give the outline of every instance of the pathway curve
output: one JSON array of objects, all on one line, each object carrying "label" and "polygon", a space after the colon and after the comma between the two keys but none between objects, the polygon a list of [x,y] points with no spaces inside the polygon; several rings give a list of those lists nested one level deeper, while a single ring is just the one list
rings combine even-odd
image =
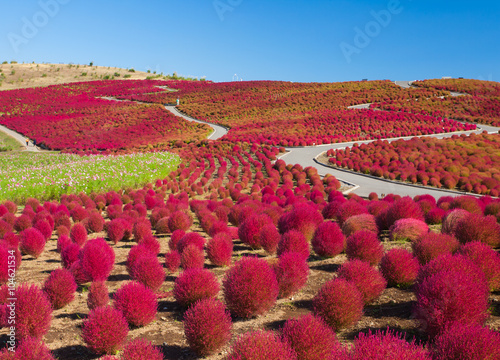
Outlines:
[{"label": "pathway curve", "polygon": [[4,132],[4,133],[13,138],[17,141],[23,146],[24,146],[26,151],[34,152],[38,152],[41,151],[37,148],[39,147],[34,146],[32,141],[30,140],[29,139],[28,146],[26,146],[26,138],[25,136],[10,129],[2,125],[0,125],[0,131]]},{"label": "pathway curve", "polygon": [[183,118],[188,121],[193,121],[195,122],[209,125],[214,130],[210,136],[207,138],[211,140],[216,140],[221,138],[222,137],[227,134],[229,129],[225,127],[200,120],[190,117],[179,111],[175,106],[168,105],[164,107],[169,111],[175,115]]}]

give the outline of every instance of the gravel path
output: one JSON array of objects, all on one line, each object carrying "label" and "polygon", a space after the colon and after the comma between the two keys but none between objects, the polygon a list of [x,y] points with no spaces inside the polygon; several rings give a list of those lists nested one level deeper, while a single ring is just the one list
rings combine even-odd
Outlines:
[{"label": "gravel path", "polygon": [[26,151],[37,152],[41,151],[36,147],[34,146],[32,141],[30,140],[29,139],[28,146],[26,146],[26,138],[25,136],[7,128],[7,127],[0,125],[0,131],[4,132],[4,133],[13,138],[17,141],[23,146],[24,146]]}]

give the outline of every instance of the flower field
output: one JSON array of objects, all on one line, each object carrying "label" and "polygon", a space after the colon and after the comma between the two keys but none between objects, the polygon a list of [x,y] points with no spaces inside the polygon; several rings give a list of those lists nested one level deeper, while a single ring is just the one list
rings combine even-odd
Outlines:
[{"label": "flower field", "polygon": [[392,180],[407,181],[440,188],[453,189],[495,196],[500,195],[500,137],[496,135],[481,134],[481,135],[472,134],[471,136],[461,136],[453,135],[450,139],[416,138],[409,140],[399,140],[391,142],[383,141],[378,141],[341,150],[329,150],[326,155],[330,157],[329,163],[336,166]]},{"label": "flower field", "polygon": [[163,152],[158,153],[136,154],[113,156],[94,155],[81,157],[77,155],[52,153],[48,154],[18,153],[0,155],[0,201],[10,200],[21,203],[30,198],[36,198],[40,200],[51,200],[59,198],[64,194],[71,194],[99,192],[114,190],[118,191],[126,187],[137,187],[167,175],[181,162],[178,156]]}]

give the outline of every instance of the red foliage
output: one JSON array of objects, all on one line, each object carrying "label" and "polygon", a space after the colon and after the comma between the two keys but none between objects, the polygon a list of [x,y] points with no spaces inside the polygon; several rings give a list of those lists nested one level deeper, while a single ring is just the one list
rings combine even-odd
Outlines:
[{"label": "red foliage", "polygon": [[109,294],[108,289],[104,281],[97,282],[92,282],[91,287],[90,285],[87,301],[88,308],[91,310],[108,305],[109,301]]},{"label": "red foliage", "polygon": [[171,232],[178,230],[188,231],[192,224],[193,220],[186,212],[182,211],[177,211],[173,213],[169,216],[168,223],[168,227]]},{"label": "red foliage", "polygon": [[169,241],[169,246],[170,250],[177,250],[177,247],[178,243],[182,237],[186,234],[183,230],[177,230],[173,232],[172,231],[171,237]]},{"label": "red foliage", "polygon": [[425,220],[427,224],[432,225],[441,224],[446,214],[446,211],[440,208],[436,207],[432,209],[425,215]]},{"label": "red foliage", "polygon": [[90,233],[98,233],[102,231],[104,227],[104,220],[102,216],[97,212],[96,213],[95,211],[90,213],[87,223],[87,229],[88,229]]},{"label": "red foliage", "polygon": [[417,258],[420,263],[424,265],[441,255],[455,253],[458,249],[460,245],[457,239],[451,235],[429,232],[412,243],[412,247],[413,253]]},{"label": "red foliage", "polygon": [[453,210],[447,214],[443,220],[441,231],[446,234],[450,234],[452,235],[454,234],[459,222],[466,217],[469,213],[468,211],[461,209],[455,209]]},{"label": "red foliage", "polygon": [[351,199],[341,204],[337,210],[337,214],[336,218],[340,226],[343,227],[344,223],[350,218],[358,215],[365,214],[368,212],[365,206],[364,206],[355,200]]},{"label": "red foliage", "polygon": [[276,253],[278,246],[281,237],[275,225],[273,224],[268,224],[263,226],[260,230],[259,235],[259,242],[262,247],[268,254],[273,255]]},{"label": "red foliage", "polygon": [[198,268],[203,268],[205,259],[203,251],[197,245],[192,244],[187,246],[181,254],[181,266],[184,270]]},{"label": "red foliage", "polygon": [[23,214],[18,217],[13,225],[14,229],[19,232],[21,232],[31,227],[32,226],[32,222],[30,217],[26,215]]},{"label": "red foliage", "polygon": [[114,250],[107,244],[105,240],[101,238],[97,238],[88,241],[82,249],[79,255],[80,264],[82,269],[91,281],[106,281],[112,270],[114,265],[115,257]]},{"label": "red foliage", "polygon": [[266,214],[254,214],[242,222],[238,229],[238,234],[241,241],[250,246],[254,249],[261,249],[260,238],[260,231],[264,226],[272,224],[272,219]]},{"label": "red foliage", "polygon": [[274,272],[265,260],[260,259],[253,257],[244,257],[233,265],[226,273],[223,283],[224,298],[229,309],[233,315],[244,318],[248,318],[266,313],[276,302],[279,292],[279,286]]},{"label": "red foliage", "polygon": [[471,260],[471,261],[481,269],[485,276],[489,286],[490,291],[496,291],[500,290],[500,256],[497,252],[493,250],[487,245],[480,242],[470,242],[461,246],[458,252]]},{"label": "red foliage", "polygon": [[359,215],[355,215],[350,217],[343,223],[342,227],[342,231],[346,237],[352,235],[352,234],[361,230],[366,230],[371,231],[378,234],[378,229],[374,215],[368,214],[361,214]]},{"label": "red foliage", "polygon": [[173,294],[177,302],[182,306],[186,308],[193,304],[197,301],[202,299],[215,298],[220,290],[220,286],[215,275],[210,270],[204,269],[189,269],[182,272],[175,282]]},{"label": "red foliage", "polygon": [[424,221],[409,218],[405,218],[396,221],[390,228],[390,236],[391,240],[400,242],[405,241],[414,241],[421,237],[426,235],[429,231],[429,227],[427,225]]},{"label": "red foliage", "polygon": [[[28,338],[21,340],[15,350],[14,360],[20,359],[18,360],[54,360],[56,359],[51,352],[41,340],[32,337],[28,337]],[[5,359],[1,355],[0,353],[0,359]]]},{"label": "red foliage", "polygon": [[410,197],[404,197],[391,204],[387,210],[386,219],[386,225],[385,229],[389,229],[397,220],[410,218],[413,219],[424,221],[423,213],[419,205],[413,201]]},{"label": "red foliage", "polygon": [[44,292],[35,285],[21,284],[16,290],[15,294],[16,302],[15,314],[16,334],[18,339],[24,339],[29,337],[33,337],[39,339],[47,333],[50,327],[52,316],[52,309],[51,304]]},{"label": "red foliage", "polygon": [[121,355],[121,360],[163,360],[163,355],[160,349],[153,345],[150,341],[143,339],[134,339],[125,346]]},{"label": "red foliage", "polygon": [[291,230],[295,230],[301,232],[305,237],[308,242],[310,242],[317,228],[323,221],[323,217],[316,209],[309,205],[301,204],[294,207],[292,211],[281,216],[278,222],[278,227],[281,234],[283,234]]},{"label": "red foliage", "polygon": [[199,233],[193,232],[188,232],[178,241],[176,249],[182,254],[187,247],[191,245],[196,246],[199,250],[203,251],[205,245],[206,239],[202,237]]},{"label": "red foliage", "polygon": [[215,237],[209,240],[207,247],[207,255],[212,264],[219,266],[229,266],[231,263],[231,259],[233,251],[233,243],[231,237],[226,233],[217,233]]},{"label": "red foliage", "polygon": [[364,304],[363,297],[355,285],[343,279],[337,278],[325,283],[320,289],[313,299],[313,312],[327,323],[334,331],[338,331],[356,324],[361,318],[363,314],[363,308]]},{"label": "red foliage", "polygon": [[278,245],[277,253],[280,258],[283,255],[288,252],[294,252],[302,256],[305,261],[310,255],[309,244],[306,239],[302,232],[295,230],[290,230],[282,235],[280,241]]},{"label": "red foliage", "polygon": [[43,220],[38,220],[33,227],[42,233],[46,241],[48,241],[51,237],[52,235],[53,229],[49,223],[48,221],[41,219]]},{"label": "red foliage", "polygon": [[130,224],[125,220],[120,218],[116,218],[107,223],[106,228],[107,233],[109,240],[116,244],[120,241],[124,239],[127,228],[130,228]]},{"label": "red foliage", "polygon": [[380,263],[380,270],[387,282],[389,286],[394,286],[407,287],[413,285],[417,277],[420,266],[418,261],[411,253],[404,249],[395,248],[390,250],[385,254]]},{"label": "red foliage", "polygon": [[146,255],[155,255],[149,248],[144,245],[140,244],[133,246],[130,250],[127,257],[126,268],[127,266],[127,272],[131,275],[136,262],[141,256]]},{"label": "red foliage", "polygon": [[88,348],[93,352],[99,354],[113,354],[122,348],[129,331],[127,321],[121,311],[115,309],[107,306],[105,307],[98,307],[90,312],[87,319],[83,321],[82,332],[82,337]]},{"label": "red foliage", "polygon": [[248,332],[239,337],[232,346],[227,360],[267,360],[271,359],[276,360],[297,360],[297,356],[287,343],[283,342],[271,331],[261,331]]},{"label": "red foliage", "polygon": [[363,301],[367,304],[372,302],[380,296],[387,286],[387,282],[379,271],[375,268],[371,266],[366,262],[359,260],[353,260],[345,263],[341,266],[338,273],[338,277],[346,280],[352,283],[357,287],[363,298]]},{"label": "red foliage", "polygon": [[156,318],[157,308],[158,305],[155,293],[141,283],[135,282],[128,282],[119,288],[114,295],[114,307],[118,310],[122,312],[130,325],[138,327],[144,326],[152,322]]},{"label": "red foliage", "polygon": [[495,217],[490,215],[485,216],[472,213],[465,216],[457,225],[454,233],[457,239],[463,244],[474,241],[480,241],[494,248],[500,247],[500,224],[498,224]]},{"label": "red foliage", "polygon": [[346,245],[346,241],[345,237],[337,223],[328,221],[321,224],[317,229],[313,237],[311,242],[314,252],[318,255],[322,257],[333,257],[339,254],[344,250]]},{"label": "red foliage", "polygon": [[166,275],[162,265],[154,254],[148,252],[148,253],[139,256],[131,269],[131,274],[132,278],[140,282],[154,291],[158,290],[164,282]]},{"label": "red foliage", "polygon": [[479,201],[475,197],[467,195],[457,197],[453,198],[450,204],[450,210],[461,209],[465,210],[470,213],[474,213],[479,215],[483,214],[483,209]]},{"label": "red foliage", "polygon": [[21,233],[20,250],[25,254],[30,255],[37,259],[42,253],[45,247],[46,242],[45,238],[41,232],[34,228],[28,228]]},{"label": "red foliage", "polygon": [[179,268],[181,264],[181,256],[178,251],[174,250],[171,250],[165,254],[165,266],[171,274],[172,273],[176,273]]},{"label": "red foliage", "polygon": [[87,231],[85,227],[82,223],[75,223],[71,229],[70,233],[70,237],[73,242],[77,244],[81,247],[84,245],[87,240]]},{"label": "red foliage", "polygon": [[49,299],[52,305],[52,308],[56,310],[62,308],[74,300],[74,295],[77,289],[77,285],[75,281],[71,272],[65,269],[55,269],[50,275],[47,279],[44,284],[43,290]]},{"label": "red foliage", "polygon": [[306,261],[301,254],[293,252],[288,252],[280,256],[278,263],[275,266],[275,272],[279,287],[279,298],[286,298],[292,296],[302,288],[307,281],[309,273],[309,267]]},{"label": "red foliage", "polygon": [[218,351],[230,341],[232,325],[231,318],[223,303],[215,299],[209,298],[198,301],[185,312],[184,317],[184,332],[190,348],[200,356],[206,356],[214,353]]},{"label": "red foliage", "polygon": [[346,241],[346,254],[349,260],[358,259],[367,262],[372,265],[377,265],[381,260],[384,254],[383,247],[376,234],[367,230],[362,230],[348,237]]}]

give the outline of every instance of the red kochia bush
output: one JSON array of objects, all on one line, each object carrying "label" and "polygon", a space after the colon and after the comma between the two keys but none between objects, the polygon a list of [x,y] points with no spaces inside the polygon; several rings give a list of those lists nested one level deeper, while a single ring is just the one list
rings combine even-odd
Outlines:
[{"label": "red kochia bush", "polygon": [[97,309],[95,308],[100,307],[106,306],[109,302],[109,294],[108,289],[105,282],[92,282],[90,287],[88,296],[87,301],[88,308],[91,310]]},{"label": "red kochia bush", "polygon": [[276,276],[279,286],[279,298],[283,298],[290,297],[301,289],[307,281],[309,273],[309,267],[302,255],[294,252],[287,252],[280,257],[277,265],[276,263],[275,270]]},{"label": "red kochia bush", "polygon": [[325,324],[323,320],[311,314],[300,317],[291,319],[285,322],[282,331],[282,340],[290,345],[297,355],[298,359],[305,360],[320,360],[331,359],[332,354],[336,352],[341,346],[336,337],[335,333]]},{"label": "red kochia bush", "polygon": [[341,266],[338,272],[338,277],[346,280],[354,284],[362,295],[365,303],[366,304],[373,302],[377,298],[378,298],[386,287],[387,283],[385,279],[377,269],[371,266],[366,262],[359,260],[353,260],[345,263]]},{"label": "red kochia bush", "polygon": [[47,279],[44,284],[43,290],[49,299],[52,305],[52,308],[57,310],[65,306],[70,303],[74,299],[74,295],[77,289],[77,285],[75,281],[71,272],[65,269],[57,269],[51,273]]},{"label": "red kochia bush", "polygon": [[259,241],[262,247],[268,254],[273,255],[276,253],[279,241],[281,237],[275,225],[273,224],[267,224],[262,227],[259,233]]},{"label": "red kochia bush", "polygon": [[[43,342],[35,338],[30,337],[20,341],[15,351],[14,355],[13,360],[55,360],[50,350],[46,346]],[[4,359],[0,353],[0,359]]]},{"label": "red kochia bush", "polygon": [[158,307],[156,296],[153,291],[146,287],[142,283],[134,282],[127,283],[117,290],[114,296],[114,307],[122,312],[129,324],[139,327],[147,325],[155,319]]},{"label": "red kochia bush", "polygon": [[196,352],[199,356],[204,356],[212,354],[218,351],[230,341],[231,335],[232,324],[230,315],[223,303],[215,299],[209,298],[200,300],[188,309],[184,315],[184,330],[186,338],[191,349]]},{"label": "red kochia bush", "polygon": [[207,255],[209,259],[214,265],[219,266],[228,266],[231,264],[231,260],[233,249],[233,243],[231,238],[229,234],[225,233],[218,233],[213,238],[209,240],[207,247]]},{"label": "red kochia bush", "polygon": [[45,247],[46,241],[42,233],[34,228],[28,228],[21,233],[20,250],[25,254],[33,256],[34,258],[38,258],[42,253]]},{"label": "red kochia bush", "polygon": [[485,276],[489,286],[490,291],[496,291],[500,290],[500,255],[487,245],[480,242],[471,242],[464,245],[459,249],[459,253],[470,259],[471,261],[481,269]]},{"label": "red kochia bush", "polygon": [[430,232],[412,242],[413,255],[414,254],[422,265],[426,264],[441,255],[455,253],[458,249],[460,245],[457,239],[450,235]]},{"label": "red kochia bush", "polygon": [[91,281],[106,281],[113,268],[115,257],[114,250],[107,244],[105,240],[101,238],[97,238],[87,242],[80,252],[79,257],[80,263],[83,271],[87,274]]},{"label": "red kochia bush", "polygon": [[368,214],[359,214],[361,215],[356,215],[349,218],[343,223],[342,227],[342,231],[346,237],[351,235],[356,232],[362,230],[368,230],[378,234],[378,229],[374,215]]},{"label": "red kochia bush", "polygon": [[147,253],[143,255],[138,257],[136,261],[131,270],[131,274],[132,278],[142,283],[154,291],[158,290],[164,282],[166,275],[163,267],[156,256],[150,253]]},{"label": "red kochia bush", "polygon": [[161,246],[157,238],[156,239],[153,235],[149,234],[142,238],[139,242],[140,245],[145,247],[146,248],[152,253],[156,255],[158,255],[160,251],[161,247]]},{"label": "red kochia bush", "polygon": [[488,317],[488,299],[489,291],[486,285],[476,282],[476,279],[464,271],[448,270],[443,270],[425,279],[418,286],[416,290],[417,303],[415,309],[416,316],[421,322],[424,329],[431,337],[435,336],[447,326],[454,322],[460,323],[466,325],[483,325]]},{"label": "red kochia bush", "polygon": [[90,312],[87,319],[83,321],[82,332],[82,338],[90,350],[98,354],[112,354],[121,349],[126,339],[129,330],[127,321],[121,312],[111,307],[98,307]]},{"label": "red kochia bush", "polygon": [[255,257],[244,257],[233,265],[226,273],[223,282],[224,297],[227,305],[232,314],[239,317],[248,318],[263,314],[271,309],[277,299],[279,292],[279,288],[275,273],[265,260],[259,259]]},{"label": "red kochia bush", "polygon": [[198,247],[193,244],[188,246],[187,246],[181,254],[181,267],[184,269],[203,268],[205,259],[203,251]]},{"label": "red kochia bush", "polygon": [[45,335],[49,330],[52,317],[52,309],[51,304],[45,293],[35,285],[21,284],[16,291],[15,298],[17,299],[16,304],[15,314],[16,334],[20,340],[29,337],[33,337],[38,339]]},{"label": "red kochia bush", "polygon": [[487,328],[479,326],[467,326],[455,323],[447,327],[435,340],[431,349],[432,354],[434,359],[441,360],[469,360],[500,359],[500,334]]},{"label": "red kochia bush", "polygon": [[254,214],[249,217],[241,223],[238,229],[238,234],[241,241],[255,249],[261,249],[260,238],[260,232],[263,227],[267,225],[272,224],[272,219],[266,214]]},{"label": "red kochia bush", "polygon": [[165,217],[160,219],[155,223],[155,227],[156,235],[164,234],[168,234],[172,232],[171,231],[168,225],[169,221],[169,217]]},{"label": "red kochia bush", "polygon": [[181,262],[181,256],[176,250],[172,250],[165,254],[165,266],[168,270],[170,273],[174,273],[179,269]]},{"label": "red kochia bush", "polygon": [[106,224],[106,230],[109,240],[116,244],[120,241],[124,239],[126,228],[125,223],[124,225],[125,220],[118,218],[112,220]]},{"label": "red kochia bush", "polygon": [[343,279],[336,278],[324,284],[313,299],[313,312],[321,318],[335,331],[352,326],[360,320],[363,314],[363,308],[364,304],[363,297],[355,285]]},{"label": "red kochia bush", "polygon": [[98,233],[102,231],[104,227],[104,220],[102,216],[97,212],[93,211],[89,216],[87,224],[87,227],[90,233]]},{"label": "red kochia bush", "polygon": [[453,235],[459,222],[466,217],[469,213],[468,211],[461,209],[455,209],[446,215],[443,221],[442,226],[441,232],[446,234],[450,234]]},{"label": "red kochia bush", "polygon": [[283,342],[271,331],[262,331],[248,332],[239,337],[236,342],[232,345],[230,353],[227,360],[298,360],[296,355],[287,343]]},{"label": "red kochia bush", "polygon": [[358,215],[365,214],[368,212],[365,206],[364,206],[355,200],[354,199],[350,199],[339,206],[337,210],[337,214],[336,218],[340,226],[343,226],[346,221],[350,218]]},{"label": "red kochia bush", "polygon": [[313,207],[309,205],[301,204],[294,207],[292,211],[281,216],[278,222],[278,227],[281,234],[283,234],[291,230],[295,230],[301,232],[305,237],[307,241],[311,241],[312,238],[316,229],[323,221],[322,215]]},{"label": "red kochia bush", "polygon": [[205,245],[206,239],[203,237],[198,233],[192,232],[188,232],[190,233],[187,233],[181,238],[177,244],[177,249],[181,255],[185,248],[189,246],[189,245],[193,245],[200,249],[202,252],[203,250]]},{"label": "red kochia bush", "polygon": [[407,287],[413,285],[417,277],[420,265],[418,261],[411,253],[404,249],[399,248],[395,248],[390,250],[385,254],[380,263],[380,270],[382,274],[387,281],[389,286],[396,286]]},{"label": "red kochia bush", "polygon": [[177,250],[177,247],[178,243],[182,237],[186,234],[183,230],[174,230],[176,231],[172,232],[171,237],[168,244],[169,246],[170,250]]},{"label": "red kochia bush", "polygon": [[306,239],[304,235],[300,231],[294,230],[290,230],[282,235],[278,247],[277,252],[278,256],[282,256],[284,254],[288,252],[294,252],[300,254],[305,260],[310,256],[309,244]]},{"label": "red kochia bush", "polygon": [[389,359],[400,360],[433,360],[427,350],[426,350],[414,342],[407,342],[404,337],[388,329],[385,333],[378,331],[374,334],[369,331],[368,334],[360,333],[355,340],[353,349],[349,358],[353,360],[385,360]]},{"label": "red kochia bush", "polygon": [[469,214],[459,221],[455,230],[455,235],[460,242],[464,244],[473,241],[479,241],[485,243],[493,248],[500,247],[500,224],[498,224],[495,217],[490,215],[485,217],[477,214]]},{"label": "red kochia bush", "polygon": [[220,286],[215,275],[210,270],[204,269],[189,269],[182,272],[175,282],[173,294],[177,302],[184,307],[188,307],[193,304],[198,300],[216,297],[220,290]]},{"label": "red kochia bush", "polygon": [[155,346],[149,341],[145,339],[134,339],[125,346],[121,355],[121,360],[163,360],[163,355],[160,349]]},{"label": "red kochia bush", "polygon": [[75,223],[71,229],[70,233],[70,237],[73,242],[77,244],[81,247],[84,245],[87,240],[87,231],[85,227],[82,223]]},{"label": "red kochia bush", "polygon": [[51,238],[53,230],[53,229],[49,223],[48,221],[41,219],[42,220],[38,220],[33,227],[38,230],[42,233],[46,241],[47,241]]},{"label": "red kochia bush", "polygon": [[383,247],[376,234],[367,230],[362,230],[348,237],[346,243],[346,253],[349,260],[359,259],[360,260],[365,261],[372,265],[377,265],[381,260],[384,254]]},{"label": "red kochia bush", "polygon": [[188,231],[192,224],[193,220],[190,215],[183,211],[174,211],[170,216],[168,222],[168,226],[170,231],[180,230],[187,231]]},{"label": "red kochia bush", "polygon": [[14,229],[19,232],[21,232],[31,227],[32,225],[31,219],[28,215],[24,215],[24,214],[18,217],[13,225]]},{"label": "red kochia bush", "polygon": [[315,253],[322,257],[333,257],[339,254],[344,250],[346,243],[345,237],[340,228],[335,222],[327,221],[319,225],[313,237],[311,242],[313,249]]},{"label": "red kochia bush", "polygon": [[418,220],[424,221],[424,217],[421,209],[419,205],[413,201],[410,197],[404,197],[391,204],[387,210],[386,217],[386,223],[387,229],[394,224],[397,220],[410,218]]},{"label": "red kochia bush", "polygon": [[57,244],[57,252],[61,253],[68,245],[72,244],[72,242],[68,235],[61,235],[58,237]]},{"label": "red kochia bush", "polygon": [[127,271],[130,275],[132,275],[132,271],[135,265],[135,264],[140,257],[144,255],[155,255],[149,248],[143,245],[139,244],[134,246],[133,246],[128,253],[126,265]]},{"label": "red kochia bush", "polygon": [[64,268],[69,269],[74,262],[78,261],[80,250],[81,250],[79,246],[75,243],[71,243],[65,247],[62,251],[61,253],[61,257]]},{"label": "red kochia bush", "polygon": [[391,240],[396,241],[414,241],[419,238],[423,236],[429,232],[429,228],[427,224],[423,221],[415,219],[407,218],[409,219],[401,219],[396,221],[390,228],[390,236]]}]

